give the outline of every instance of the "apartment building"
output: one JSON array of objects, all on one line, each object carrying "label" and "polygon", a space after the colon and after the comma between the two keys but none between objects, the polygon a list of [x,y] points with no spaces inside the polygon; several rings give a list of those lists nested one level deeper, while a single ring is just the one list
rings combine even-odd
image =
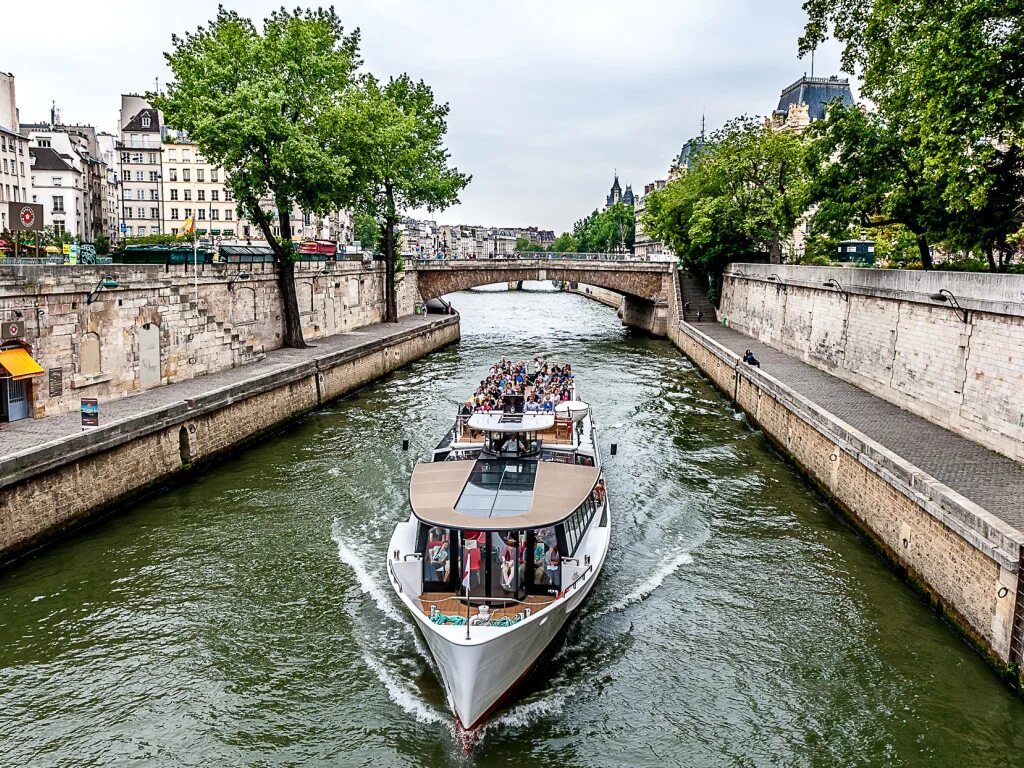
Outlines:
[{"label": "apartment building", "polygon": [[29,149],[31,166],[30,182],[32,190],[32,202],[42,204],[44,225],[51,228],[59,235],[73,236],[85,239],[87,192],[82,158],[75,151],[71,137],[65,134],[57,133],[52,136],[34,135]]},{"label": "apartment building", "polygon": [[11,223],[7,221],[8,211],[7,201],[25,202],[30,200],[30,157],[28,139],[21,134],[16,100],[14,74],[0,72],[0,231],[9,230]]},{"label": "apartment building", "polygon": [[[223,170],[203,157],[196,145],[180,140],[164,142],[161,171],[165,196],[162,218],[163,231],[176,235],[181,231],[186,219],[193,217],[198,235],[234,239],[243,235],[243,230],[249,230],[249,222],[240,220],[237,206]],[[243,236],[249,237],[252,232],[246,231]]]},{"label": "apartment building", "polygon": [[161,114],[142,97],[134,94],[126,94],[121,97],[118,151],[118,176],[120,181],[121,213],[121,230],[126,237],[144,236],[164,232],[162,208],[163,203],[161,169],[163,124]]},{"label": "apartment building", "polygon": [[81,192],[81,210],[75,213],[72,226],[67,225],[71,218],[64,218],[55,208],[51,211],[55,221],[46,220],[46,225],[64,219],[66,232],[92,244],[101,233],[109,235],[107,210],[108,186],[107,167],[102,158],[97,132],[93,126],[61,124],[54,109],[49,123],[22,124],[22,132],[27,135],[32,149],[53,149],[68,168],[64,168],[46,152],[34,153],[40,174],[33,174],[41,187],[33,192],[34,201],[44,204],[44,218],[54,196],[53,185],[57,183],[51,172],[73,173],[78,175],[61,180],[66,187],[68,181],[73,181],[73,187]]}]

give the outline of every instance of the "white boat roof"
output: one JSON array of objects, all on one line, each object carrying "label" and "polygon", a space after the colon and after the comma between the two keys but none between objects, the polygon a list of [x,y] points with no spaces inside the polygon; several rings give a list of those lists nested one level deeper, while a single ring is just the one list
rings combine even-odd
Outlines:
[{"label": "white boat roof", "polygon": [[569,517],[590,495],[599,477],[599,468],[553,462],[508,461],[507,460],[450,461],[418,464],[414,469],[410,484],[410,502],[416,517],[428,524],[449,528],[476,530],[515,530],[553,525]]},{"label": "white boat roof", "polygon": [[550,413],[535,413],[531,412],[521,413],[483,412],[472,414],[469,420],[469,427],[475,430],[492,432],[511,433],[542,431],[552,428],[555,422],[555,416]]}]

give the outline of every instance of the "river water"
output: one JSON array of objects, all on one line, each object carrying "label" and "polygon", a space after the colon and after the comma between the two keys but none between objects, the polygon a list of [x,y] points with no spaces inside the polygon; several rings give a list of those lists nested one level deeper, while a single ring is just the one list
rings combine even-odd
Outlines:
[{"label": "river water", "polygon": [[[452,297],[463,315],[463,340],[342,401],[321,409],[204,474],[95,526],[0,575],[0,766],[216,765],[519,766],[1016,766],[1024,760],[1024,704],[966,647],[669,343],[624,329],[610,309],[573,295],[534,292],[468,292]],[[607,469],[614,525],[612,550],[595,593],[515,702],[492,718],[471,753],[464,754],[424,647],[390,593],[383,562],[391,528],[406,515],[407,480],[414,460],[424,457],[452,420],[455,407],[495,358],[541,353],[573,362],[606,443],[620,444]]]}]

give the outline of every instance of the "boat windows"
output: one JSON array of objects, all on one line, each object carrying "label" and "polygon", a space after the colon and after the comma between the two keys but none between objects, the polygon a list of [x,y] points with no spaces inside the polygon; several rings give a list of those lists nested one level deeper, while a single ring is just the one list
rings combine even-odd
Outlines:
[{"label": "boat windows", "polygon": [[454,582],[454,574],[452,570],[452,530],[436,527],[430,527],[423,545],[422,552],[424,591],[447,591],[451,589]]},{"label": "boat windows", "polygon": [[555,594],[561,589],[561,554],[559,550],[558,536],[554,527],[547,527],[532,531],[533,544],[532,549],[532,592]]}]

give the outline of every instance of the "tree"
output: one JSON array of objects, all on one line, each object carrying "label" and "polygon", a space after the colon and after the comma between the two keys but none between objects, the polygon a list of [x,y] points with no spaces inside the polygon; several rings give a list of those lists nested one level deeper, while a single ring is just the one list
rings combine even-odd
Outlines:
[{"label": "tree", "polygon": [[385,321],[398,322],[395,285],[396,267],[396,225],[402,211],[414,208],[425,208],[431,211],[457,204],[459,193],[472,178],[449,166],[449,154],[443,145],[449,106],[435,102],[432,90],[423,81],[415,82],[405,73],[383,84],[371,75],[364,76],[349,102],[344,118],[338,126],[350,148],[350,154],[364,160],[353,169],[359,210],[373,217],[382,231],[385,262]]},{"label": "tree", "polygon": [[353,217],[354,231],[355,240],[359,241],[363,249],[373,251],[380,239],[380,227],[371,215],[364,212],[356,212]]},{"label": "tree", "polygon": [[757,118],[740,117],[711,135],[687,172],[646,197],[643,226],[650,235],[666,243],[676,252],[684,269],[695,278],[703,278],[716,292],[725,264],[767,251],[775,263],[781,260],[782,246],[791,236],[799,216],[805,211],[807,181],[803,155],[805,150],[800,136],[792,132],[775,130]]},{"label": "tree", "polygon": [[209,26],[173,39],[173,50],[165,55],[173,76],[165,94],[149,94],[153,105],[164,112],[168,123],[185,132],[209,161],[226,169],[228,183],[243,213],[257,224],[273,252],[283,311],[282,344],[291,347],[304,347],[294,279],[294,268],[297,252],[292,238],[291,215],[294,208],[320,215],[347,205],[353,199],[352,163],[340,129],[359,62],[359,31],[346,35],[334,10],[276,10],[265,20],[261,31],[249,20],[221,7]]},{"label": "tree", "polygon": [[946,230],[948,219],[941,182],[927,172],[929,157],[913,130],[892,123],[876,112],[835,104],[829,108],[827,119],[812,127],[806,158],[811,180],[806,202],[815,206],[812,229],[842,238],[852,227],[869,229],[899,224],[913,233],[923,269],[933,268],[930,244]]},{"label": "tree", "polygon": [[862,93],[873,102],[882,121],[899,128],[897,138],[908,143],[911,152],[919,155],[917,173],[920,186],[940,191],[943,206],[951,215],[946,219],[947,229],[935,234],[955,248],[966,248],[986,255],[991,269],[1006,268],[1013,249],[1012,240],[1021,218],[1020,178],[1024,175],[1024,66],[1024,27],[1021,0],[960,0],[954,3],[898,3],[887,0],[805,0],[808,21],[799,48],[806,53],[831,34],[843,44],[843,68],[862,77]]},{"label": "tree", "polygon": [[539,252],[544,250],[543,246],[532,242],[528,238],[520,236],[516,240],[514,247],[516,251],[523,252]]},{"label": "tree", "polygon": [[111,245],[109,236],[104,233],[101,233],[96,236],[94,244],[96,251],[97,256],[104,256],[110,254]]},{"label": "tree", "polygon": [[549,251],[559,253],[573,253],[578,251],[578,242],[572,234],[568,233],[562,233],[551,243]]}]

